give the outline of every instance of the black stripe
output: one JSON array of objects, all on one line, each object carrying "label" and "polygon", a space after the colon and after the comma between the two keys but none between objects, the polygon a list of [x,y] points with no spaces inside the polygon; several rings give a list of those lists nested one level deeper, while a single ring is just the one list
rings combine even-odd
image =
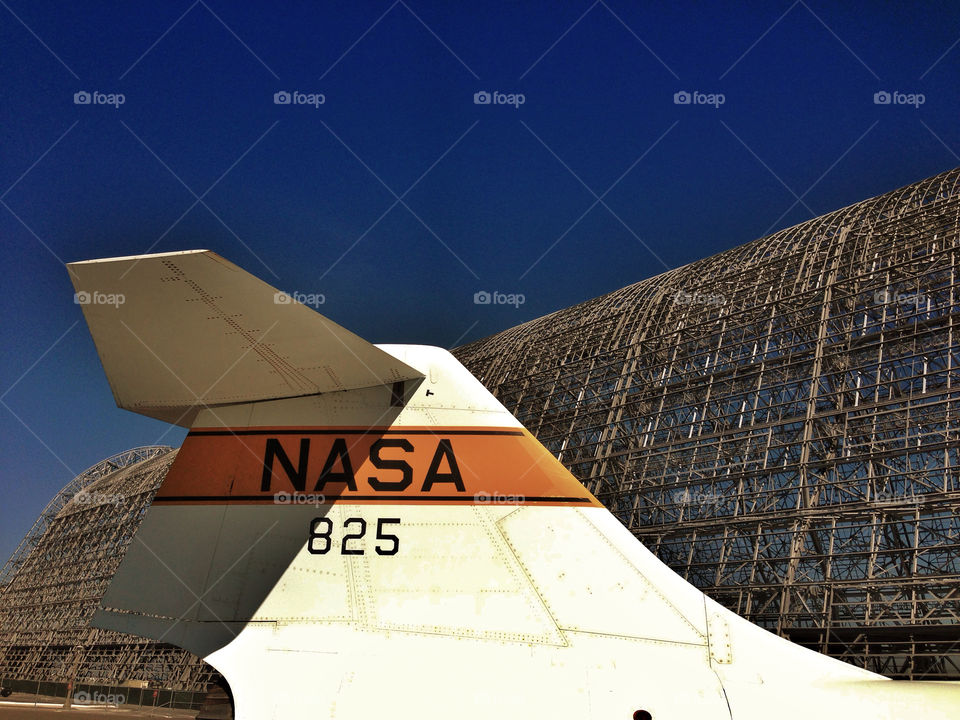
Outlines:
[{"label": "black stripe", "polygon": [[[327,502],[318,504],[332,504],[336,502],[348,502],[352,500],[381,500],[401,502],[434,502],[470,500],[471,496],[467,495],[445,496],[403,496],[381,495],[343,495],[326,497]],[[158,497],[154,499],[154,504],[163,503],[172,503],[188,501],[226,501],[238,503],[249,502],[262,502],[273,500],[273,495],[267,496],[170,496]],[[474,500],[474,504],[486,505],[513,504],[519,505],[534,502],[583,503],[591,503],[591,498],[569,497],[557,497],[541,496],[539,497],[525,497],[523,502],[512,503],[502,502],[481,502]],[[314,503],[272,503],[279,505],[306,505]]]},{"label": "black stripe", "polygon": [[279,429],[277,430],[212,430],[190,431],[187,437],[211,436],[286,435],[386,435],[390,434],[409,435],[432,435],[436,436],[457,435],[523,436],[523,430],[420,430],[386,429],[381,430],[371,429],[323,429],[311,430]]}]

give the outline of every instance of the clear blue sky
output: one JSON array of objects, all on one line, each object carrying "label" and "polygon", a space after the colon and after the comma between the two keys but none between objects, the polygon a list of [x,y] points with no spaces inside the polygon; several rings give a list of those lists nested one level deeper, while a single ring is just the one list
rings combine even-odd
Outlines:
[{"label": "clear blue sky", "polygon": [[[458,345],[838,208],[959,165],[960,8],[954,2],[914,7],[878,3],[753,2],[731,11],[705,3],[487,2],[466,6],[427,0],[315,3],[228,3],[221,0],[89,3],[0,0],[0,237],[3,243],[0,561],[7,557],[49,499],[75,474],[118,450],[159,442],[179,445],[184,431],[116,409],[62,263],[80,259],[210,247],[283,289],[325,295],[323,313],[372,341]],[[473,304],[474,292],[523,293],[520,307]],[[474,103],[475,92],[522,93],[523,105]],[[323,94],[324,104],[274,104],[275,92]],[[880,91],[923,96],[923,105],[873,102]],[[75,104],[75,93],[96,91],[109,104]],[[676,104],[675,93],[696,91],[705,103]]]}]

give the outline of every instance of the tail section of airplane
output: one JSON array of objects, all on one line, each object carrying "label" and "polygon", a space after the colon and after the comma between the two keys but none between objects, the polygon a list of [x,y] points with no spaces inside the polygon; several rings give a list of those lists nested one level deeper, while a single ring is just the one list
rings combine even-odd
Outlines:
[{"label": "tail section of airplane", "polygon": [[[190,431],[109,588],[93,624],[178,645],[205,658],[228,679],[239,718],[595,718],[686,719],[902,717],[954,718],[959,696],[951,685],[915,686],[911,689],[788,643],[735,616],[675,575],[642,546],[450,353],[434,347],[373,346],[300,305],[289,325],[271,289],[212,253],[198,252],[71,264],[78,292],[155,295],[122,315],[84,309],[119,405],[174,422],[189,418]],[[141,372],[123,357],[143,344]]]},{"label": "tail section of airplane", "polygon": [[345,329],[210,251],[193,251],[68,263],[68,271],[118,406],[183,427],[191,427],[200,408],[377,386],[420,378],[414,370]]}]

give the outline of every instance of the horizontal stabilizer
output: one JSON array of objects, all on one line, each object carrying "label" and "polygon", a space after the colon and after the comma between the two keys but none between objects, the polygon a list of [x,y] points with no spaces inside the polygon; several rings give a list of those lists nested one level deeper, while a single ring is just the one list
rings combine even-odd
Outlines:
[{"label": "horizontal stabilizer", "polygon": [[292,397],[388,384],[422,378],[423,374],[212,252],[193,251],[87,261],[67,264],[71,278],[118,407],[189,428],[202,407]]}]

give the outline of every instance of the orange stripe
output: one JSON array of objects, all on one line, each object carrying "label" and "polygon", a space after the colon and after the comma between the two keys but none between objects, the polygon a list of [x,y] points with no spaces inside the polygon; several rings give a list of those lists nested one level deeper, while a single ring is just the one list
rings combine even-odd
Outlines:
[{"label": "orange stripe", "polygon": [[196,428],[191,430],[153,502],[161,504],[319,503],[509,504],[594,505],[600,504],[529,432],[521,428],[460,427],[318,428]]}]

